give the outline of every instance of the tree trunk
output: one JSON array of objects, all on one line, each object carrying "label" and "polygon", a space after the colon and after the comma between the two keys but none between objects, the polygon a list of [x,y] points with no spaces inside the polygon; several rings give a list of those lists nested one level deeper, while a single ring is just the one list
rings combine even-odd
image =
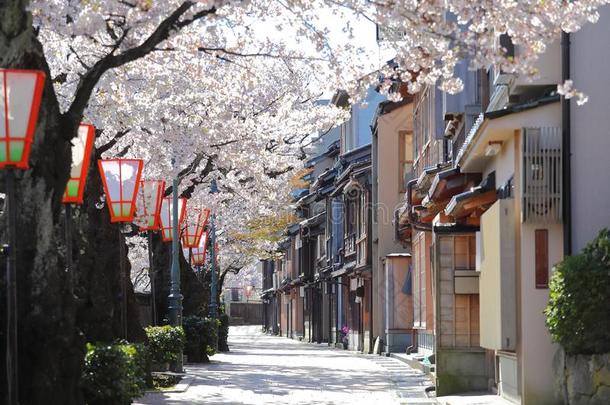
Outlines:
[{"label": "tree trunk", "polygon": [[[25,12],[26,0],[10,0],[0,5],[0,66],[6,67],[44,70],[47,77],[30,158],[30,170],[16,171],[17,251],[18,360],[19,402],[23,404],[57,404],[68,405],[84,403],[79,385],[85,351],[84,344],[86,340],[112,340],[120,336],[118,324],[119,292],[118,252],[119,240],[118,226],[110,224],[107,209],[99,211],[95,206],[102,192],[96,166],[91,167],[87,191],[89,196],[85,204],[74,212],[73,252],[77,299],[69,293],[67,286],[64,226],[65,222],[61,201],[68,177],[71,160],[71,139],[75,135],[80,117],[67,118],[61,115],[44,54],[31,26],[31,16]],[[6,325],[6,286],[5,271],[0,271],[0,285],[2,296],[1,325]],[[140,341],[145,338],[138,322],[130,321],[129,338]],[[129,281],[128,292],[128,316],[137,321],[133,291]],[[5,353],[6,328],[2,326],[0,361],[4,367],[6,359]],[[2,215],[0,227],[0,239],[7,241],[7,217]],[[0,402],[5,402],[7,388],[3,377],[1,385]],[[4,193],[4,173],[0,171],[0,188]],[[2,258],[0,264],[6,267],[6,259]]]},{"label": "tree trunk", "polygon": [[138,307],[130,277],[130,265],[127,258],[128,250],[125,240],[120,233],[121,223],[111,224],[107,203],[103,203],[103,188],[96,162],[100,157],[98,153],[92,153],[93,157],[86,185],[84,204],[74,213],[75,229],[79,230],[74,236],[73,246],[76,248],[74,254],[77,259],[77,286],[76,293],[81,304],[78,313],[78,325],[82,330],[88,341],[111,341],[117,338],[124,338],[121,323],[122,287],[123,280],[120,270],[120,242],[124,246],[123,251],[125,255],[123,259],[127,285],[127,339],[131,342],[141,342],[146,340],[145,334],[140,323]]},{"label": "tree trunk", "polygon": [[[0,7],[0,67],[39,69],[48,73],[30,159],[30,170],[16,171],[17,244],[16,249],[17,263],[18,339],[19,348],[18,357],[19,400],[23,404],[74,404],[82,402],[78,384],[84,352],[83,339],[75,327],[75,300],[66,292],[65,247],[62,230],[61,199],[68,176],[71,157],[70,145],[67,139],[74,134],[76,128],[73,124],[62,119],[41,46],[34,35],[31,25],[31,18],[25,11],[25,1],[12,0]],[[6,308],[3,300],[1,317],[3,346],[0,362],[5,365],[5,340]],[[0,235],[3,241],[7,240],[7,217],[3,214]],[[3,299],[6,292],[5,275],[2,271],[2,286]],[[6,393],[6,385],[2,381],[3,397]],[[2,264],[6,266],[5,257]]]},{"label": "tree trunk", "polygon": [[[168,296],[170,291],[171,251],[171,242],[163,242],[159,233],[153,234],[153,247],[154,267],[156,274],[155,280],[157,311],[160,323],[167,323],[168,315]],[[183,315],[186,316],[192,315],[207,316],[209,300],[210,288],[209,282],[201,282],[181,252],[179,260],[180,264],[181,292],[184,297],[183,304]]]}]

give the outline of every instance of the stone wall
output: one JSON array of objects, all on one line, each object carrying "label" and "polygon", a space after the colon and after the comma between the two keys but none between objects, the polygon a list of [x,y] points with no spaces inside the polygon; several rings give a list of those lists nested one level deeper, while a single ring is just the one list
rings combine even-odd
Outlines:
[{"label": "stone wall", "polygon": [[556,382],[558,397],[564,404],[575,405],[602,405],[610,404],[610,353],[595,355],[566,355],[562,351],[557,353],[555,360]]}]

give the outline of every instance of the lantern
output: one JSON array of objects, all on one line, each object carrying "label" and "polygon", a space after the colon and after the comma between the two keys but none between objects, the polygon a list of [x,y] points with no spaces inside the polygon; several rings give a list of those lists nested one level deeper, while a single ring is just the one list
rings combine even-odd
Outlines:
[{"label": "lantern", "polygon": [[161,180],[142,180],[141,179],[136,201],[136,211],[134,221],[139,227],[140,231],[153,230],[158,230],[160,227],[160,220],[159,218],[163,194],[165,187],[165,181]]},{"label": "lantern", "polygon": [[34,134],[44,86],[45,75],[43,71],[28,70],[0,69],[0,168],[13,167],[27,170],[29,154]]},{"label": "lantern", "polygon": [[[172,241],[173,237],[172,232],[173,225],[172,220],[173,204],[173,200],[172,196],[167,198],[163,198],[160,213],[160,218],[162,230],[162,241]],[[183,223],[186,209],[187,199],[185,198],[178,198],[178,228]]]},{"label": "lantern", "polygon": [[186,215],[186,219],[182,237],[183,246],[193,248],[198,247],[201,238],[208,220],[210,209],[194,208],[188,208]]},{"label": "lantern", "polygon": [[191,260],[192,264],[197,266],[201,266],[205,264],[206,256],[206,250],[208,242],[208,233],[209,232],[205,231],[200,238],[200,241],[197,247],[191,249]]},{"label": "lantern", "polygon": [[68,203],[83,204],[83,199],[86,179],[88,171],[91,152],[95,135],[95,129],[93,125],[81,123],[78,130],[78,134],[72,146],[72,162],[70,176],[64,193],[63,200],[64,204]]},{"label": "lantern", "polygon": [[143,164],[142,159],[106,159],[104,160],[98,160],[98,166],[106,195],[111,218],[111,222],[129,222],[133,221],[135,210],[135,201],[137,196]]}]

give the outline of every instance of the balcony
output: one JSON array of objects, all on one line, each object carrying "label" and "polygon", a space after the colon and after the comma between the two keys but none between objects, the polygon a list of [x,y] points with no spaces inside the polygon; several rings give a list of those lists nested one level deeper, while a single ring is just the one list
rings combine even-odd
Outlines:
[{"label": "balcony", "polygon": [[367,264],[367,235],[365,234],[359,237],[356,241],[356,248],[357,266],[363,266]]},{"label": "balcony", "polygon": [[344,256],[347,257],[356,254],[356,237],[355,233],[352,233],[344,237]]}]

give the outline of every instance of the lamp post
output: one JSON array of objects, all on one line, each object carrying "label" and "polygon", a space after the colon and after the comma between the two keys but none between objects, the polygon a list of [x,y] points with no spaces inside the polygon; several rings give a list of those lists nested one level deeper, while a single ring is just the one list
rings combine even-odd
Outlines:
[{"label": "lamp post", "polygon": [[93,125],[81,123],[79,127],[77,136],[74,140],[71,150],[72,154],[72,161],[70,175],[63,197],[62,202],[65,206],[65,226],[66,248],[66,267],[68,279],[67,283],[69,292],[72,296],[74,292],[74,276],[72,266],[72,204],[82,204],[84,195],[85,186],[95,134],[95,129]]},{"label": "lamp post", "polygon": [[138,195],[136,202],[136,213],[134,221],[141,231],[147,232],[148,244],[149,274],[151,293],[151,311],[152,323],[155,327],[157,323],[156,297],[155,286],[155,272],[153,266],[152,235],[153,231],[159,230],[161,226],[159,217],[165,185],[165,181],[161,180],[141,180]]},{"label": "lamp post", "polygon": [[0,169],[5,169],[6,192],[5,210],[8,220],[8,243],[3,246],[2,251],[7,256],[6,279],[7,288],[6,359],[7,403],[13,405],[18,404],[18,325],[16,268],[17,264],[17,217],[14,184],[15,186],[14,169],[29,169],[29,154],[34,134],[44,86],[45,76],[44,72],[35,70],[0,69]]},{"label": "lamp post", "polygon": [[[216,214],[213,212],[210,222],[210,233],[211,255],[211,262],[210,266],[211,270],[211,292],[209,308],[209,314],[211,318],[216,319],[218,316],[217,293],[217,281],[216,248],[216,239],[215,224]],[[213,195],[218,192],[217,184],[215,179],[212,179],[210,186],[210,191]]]},{"label": "lamp post", "polygon": [[205,231],[200,239],[199,244],[197,247],[191,249],[191,261],[192,265],[196,266],[198,271],[198,276],[202,281],[201,266],[205,264],[207,243],[208,244],[209,235],[208,231]]},{"label": "lamp post", "polygon": [[179,246],[180,241],[179,236],[179,229],[184,219],[187,202],[187,198],[178,198],[178,182],[174,179],[173,186],[173,193],[172,197],[164,198],[161,207],[160,217],[162,228],[162,237],[163,241],[172,241],[172,247],[171,281],[169,299],[169,311],[170,323],[175,326],[181,325],[182,319],[182,297],[180,290]]},{"label": "lamp post", "polygon": [[[136,203],[143,163],[141,159],[102,159],[98,161],[98,166],[107,200],[109,210],[112,223],[119,222],[133,222],[135,214]],[[127,282],[128,278],[124,263],[124,238],[119,226],[119,257],[121,280],[121,326],[123,338],[128,339],[127,308]]]},{"label": "lamp post", "polygon": [[[163,199],[160,216],[162,227],[162,240],[172,242],[172,256],[170,293],[168,297],[168,305],[170,322],[172,326],[182,326],[182,301],[183,297],[180,290],[179,244],[179,230],[183,221],[187,203],[186,198],[178,198],[178,180],[174,177],[172,189],[172,197]],[[182,356],[178,356],[178,360],[173,371],[178,372],[182,372],[182,365],[183,361]]]}]

